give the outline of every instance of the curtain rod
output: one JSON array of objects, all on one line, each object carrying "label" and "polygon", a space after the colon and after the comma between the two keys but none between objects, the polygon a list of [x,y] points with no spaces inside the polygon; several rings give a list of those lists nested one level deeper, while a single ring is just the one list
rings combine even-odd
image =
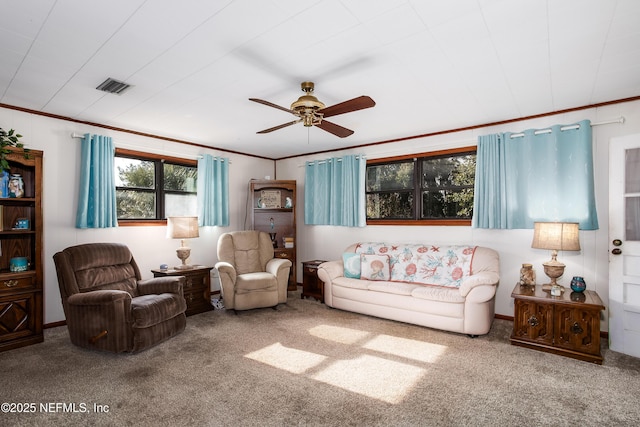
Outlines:
[{"label": "curtain rod", "polygon": [[[175,157],[202,159],[204,155],[186,155],[183,153],[168,152],[166,151],[162,153],[156,153],[158,154],[171,155]],[[71,133],[71,138],[81,139],[85,136],[80,134],[75,133]],[[121,148],[129,148],[133,149],[140,150],[140,147],[136,146],[132,146],[120,145]],[[221,158],[222,161],[227,161],[223,158]],[[229,160],[229,164],[232,164],[231,160]]]},{"label": "curtain rod", "polygon": [[[595,123],[591,123],[591,126],[597,126],[617,123],[624,124],[626,118],[622,116],[617,119],[606,121],[599,122]],[[579,128],[579,125],[571,125],[565,126],[560,128],[561,131],[570,130]],[[544,134],[547,133],[551,133],[553,129],[542,129],[534,132],[534,135]],[[526,134],[522,133],[516,133],[511,135],[510,134],[510,138],[515,138],[522,137]]]},{"label": "curtain rod", "polygon": [[[318,160],[318,164],[323,164],[327,162],[327,161],[332,163],[333,159],[328,159],[319,161]],[[366,159],[366,156],[362,155],[356,155],[356,159],[361,159],[359,158]],[[305,164],[300,165],[297,167],[303,167],[307,165],[306,161]],[[337,158],[337,161],[340,162],[342,161],[342,158]],[[311,166],[313,165],[308,165]]]}]

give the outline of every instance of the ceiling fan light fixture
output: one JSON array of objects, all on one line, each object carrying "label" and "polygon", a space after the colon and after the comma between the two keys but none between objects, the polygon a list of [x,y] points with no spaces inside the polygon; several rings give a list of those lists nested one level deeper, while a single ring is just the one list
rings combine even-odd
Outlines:
[{"label": "ceiling fan light fixture", "polygon": [[291,104],[291,110],[298,111],[298,110],[310,108],[315,110],[324,108],[325,104],[318,100],[315,96],[307,94],[300,97],[296,101]]},{"label": "ceiling fan light fixture", "polygon": [[306,127],[310,127],[320,122],[313,119],[315,119],[315,118],[313,114],[307,114],[302,117],[303,121],[303,125]]}]

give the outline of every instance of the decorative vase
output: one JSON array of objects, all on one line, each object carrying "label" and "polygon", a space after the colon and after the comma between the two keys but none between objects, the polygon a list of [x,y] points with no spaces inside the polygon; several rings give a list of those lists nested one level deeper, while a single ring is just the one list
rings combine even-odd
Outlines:
[{"label": "decorative vase", "polygon": [[583,278],[583,277],[578,276],[574,276],[571,282],[570,286],[573,291],[578,293],[583,292],[586,288],[586,284]]},{"label": "decorative vase", "polygon": [[535,272],[531,264],[524,263],[526,264],[522,264],[522,268],[520,270],[520,285],[535,285]]}]

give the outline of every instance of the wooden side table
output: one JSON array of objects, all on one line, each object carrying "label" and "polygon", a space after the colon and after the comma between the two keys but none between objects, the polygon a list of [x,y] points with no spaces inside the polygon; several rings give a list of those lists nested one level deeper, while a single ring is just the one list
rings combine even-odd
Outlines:
[{"label": "wooden side table", "polygon": [[291,261],[292,265],[290,271],[287,291],[297,291],[296,274],[296,263],[295,248],[274,248],[274,257],[277,258],[287,259]]},{"label": "wooden side table", "polygon": [[605,307],[596,292],[587,290],[582,293],[574,293],[567,287],[561,296],[551,296],[549,292],[543,291],[541,285],[529,286],[522,286],[517,284],[511,295],[514,299],[514,317],[513,332],[510,339],[511,344],[570,357],[585,361],[601,364],[603,360],[600,347],[600,313]]},{"label": "wooden side table", "polygon": [[326,261],[320,260],[314,260],[312,261],[307,261],[302,263],[303,267],[303,286],[301,298],[312,297],[324,304],[323,282],[317,277],[318,266]]},{"label": "wooden side table", "polygon": [[185,276],[185,282],[183,292],[187,305],[186,315],[188,316],[208,311],[213,310],[210,300],[210,271],[214,268],[209,266],[194,266],[191,269],[181,270],[170,269],[166,270],[155,269],[151,270],[155,277],[174,276]]}]

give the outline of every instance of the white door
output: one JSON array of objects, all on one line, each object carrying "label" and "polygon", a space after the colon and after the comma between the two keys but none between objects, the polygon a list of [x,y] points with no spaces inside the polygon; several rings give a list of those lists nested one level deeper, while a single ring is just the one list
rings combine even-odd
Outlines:
[{"label": "white door", "polygon": [[610,144],[609,223],[609,345],[612,350],[640,358],[640,134],[611,139]]}]

